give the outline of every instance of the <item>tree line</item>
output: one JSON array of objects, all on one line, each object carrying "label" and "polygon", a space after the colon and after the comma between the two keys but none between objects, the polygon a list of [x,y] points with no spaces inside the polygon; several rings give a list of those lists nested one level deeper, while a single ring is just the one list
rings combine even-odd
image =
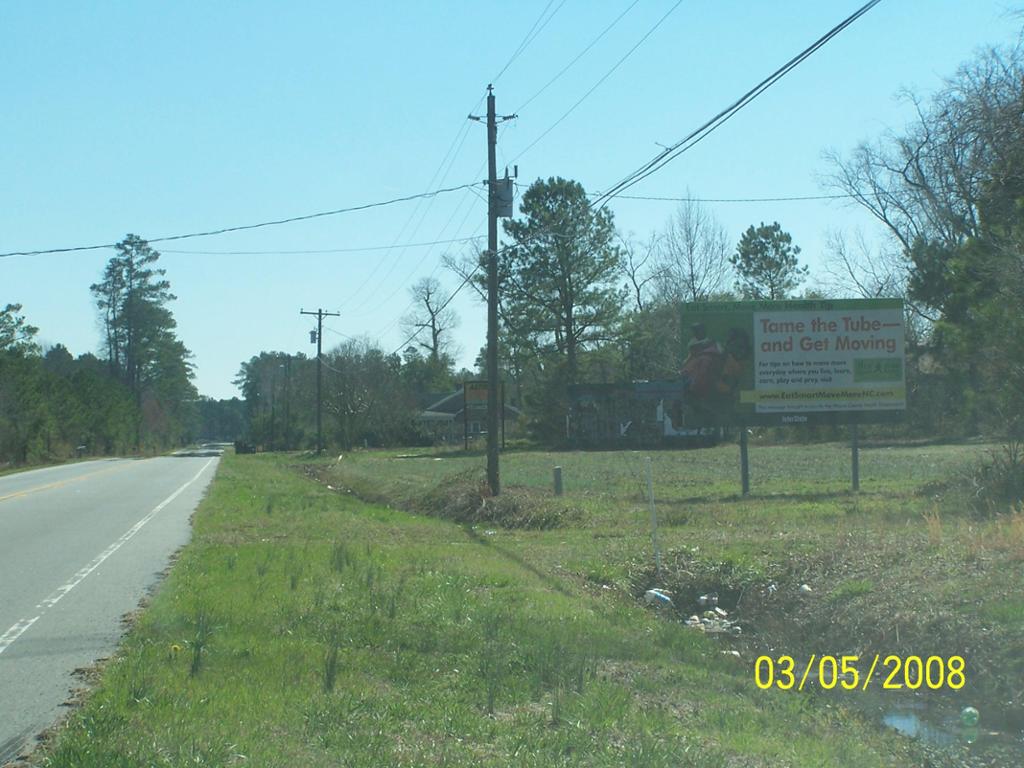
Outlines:
[{"label": "tree line", "polygon": [[[142,238],[129,234],[115,249],[98,282],[90,286],[103,336],[100,354],[85,353],[75,357],[59,342],[44,351],[37,340],[38,328],[29,323],[20,304],[7,304],[0,312],[0,465],[44,463],[76,456],[117,455],[161,451],[211,434],[226,407],[199,397],[194,385],[191,354],[176,334],[176,324],[169,305],[175,298],[163,270],[155,266],[159,256]],[[238,422],[231,431],[240,431],[244,426]]]}]

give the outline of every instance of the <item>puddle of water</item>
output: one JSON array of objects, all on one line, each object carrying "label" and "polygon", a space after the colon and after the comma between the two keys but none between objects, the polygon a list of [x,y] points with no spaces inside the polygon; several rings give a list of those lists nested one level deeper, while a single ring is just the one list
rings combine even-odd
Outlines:
[{"label": "puddle of water", "polygon": [[916,712],[905,710],[888,711],[882,718],[882,722],[902,734],[911,738],[915,738],[936,746],[946,747],[957,743],[962,740],[972,743],[977,739],[978,729],[971,729],[974,733],[974,739],[965,738],[961,730],[930,723],[922,719]]},{"label": "puddle of water", "polygon": [[996,731],[977,726],[969,727],[962,725],[957,713],[947,711],[944,715],[928,707],[905,705],[887,710],[882,716],[883,724],[910,738],[918,739],[928,745],[941,748],[951,747],[959,744],[970,746],[972,752],[985,753],[991,749],[1008,750],[1018,757],[1024,750],[1024,734]]}]

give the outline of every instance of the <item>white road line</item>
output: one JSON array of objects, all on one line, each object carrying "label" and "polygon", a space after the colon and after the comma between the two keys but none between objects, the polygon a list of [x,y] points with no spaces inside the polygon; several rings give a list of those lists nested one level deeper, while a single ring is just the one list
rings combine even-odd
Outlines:
[{"label": "white road line", "polygon": [[0,653],[2,653],[11,643],[40,618],[38,614],[34,618],[20,621],[14,625],[2,636],[0,636]]},{"label": "white road line", "polygon": [[215,459],[210,459],[194,476],[161,502],[149,513],[88,564],[77,572],[72,578],[53,592],[35,607],[40,611],[34,618],[17,622],[0,637],[0,655],[31,626],[39,619],[46,610],[52,607],[121,547],[137,534],[139,530],[199,478]]}]

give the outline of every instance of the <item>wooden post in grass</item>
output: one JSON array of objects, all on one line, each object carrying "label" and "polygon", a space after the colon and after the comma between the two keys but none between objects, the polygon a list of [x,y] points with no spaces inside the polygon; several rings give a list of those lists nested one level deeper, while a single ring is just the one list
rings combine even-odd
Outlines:
[{"label": "wooden post in grass", "polygon": [[562,467],[556,465],[553,469],[553,477],[554,493],[557,497],[563,495]]},{"label": "wooden post in grass", "polygon": [[653,493],[652,466],[650,456],[645,457],[645,465],[647,492],[651,516],[651,526],[652,546],[657,573],[659,580],[661,575],[661,568],[660,551],[658,546],[657,531],[657,516]]},{"label": "wooden post in grass", "polygon": [[852,470],[852,488],[853,492],[859,492],[859,432],[858,425],[856,422],[851,425],[851,448]]},{"label": "wooden post in grass", "polygon": [[745,496],[749,495],[750,486],[749,477],[748,444],[748,440],[747,429],[745,425],[740,425],[740,455],[742,495]]}]

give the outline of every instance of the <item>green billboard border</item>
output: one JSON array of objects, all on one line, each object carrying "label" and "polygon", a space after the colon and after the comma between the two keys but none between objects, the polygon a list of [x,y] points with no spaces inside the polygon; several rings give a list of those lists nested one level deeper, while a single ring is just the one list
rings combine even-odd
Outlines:
[{"label": "green billboard border", "polygon": [[[728,320],[729,316],[752,316],[754,312],[777,311],[844,311],[891,309],[899,310],[902,318],[903,300],[896,298],[878,298],[874,299],[799,299],[774,301],[748,300],[725,302],[693,302],[680,304],[680,339],[684,361],[687,357],[692,335],[687,333],[687,327],[697,323],[705,323],[708,339],[727,338],[737,327]],[[799,424],[859,424],[899,422],[905,417],[905,409],[796,411],[792,412],[756,413],[752,407],[739,406],[739,395],[737,390],[735,402],[725,398],[705,408],[698,407],[695,397],[688,406],[687,420],[683,426],[696,427],[781,426]],[[751,365],[747,370],[736,372],[737,380],[732,383],[735,389],[753,390],[753,369]],[[753,338],[746,334],[753,359]],[[905,359],[901,365],[905,373]]]}]

